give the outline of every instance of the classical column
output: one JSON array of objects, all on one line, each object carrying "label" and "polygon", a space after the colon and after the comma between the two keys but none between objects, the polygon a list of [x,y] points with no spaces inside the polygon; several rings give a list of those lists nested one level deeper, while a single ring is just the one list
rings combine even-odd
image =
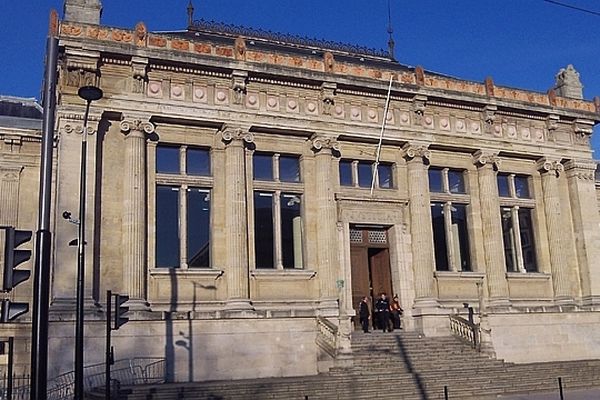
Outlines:
[{"label": "classical column", "polygon": [[254,139],[252,134],[236,127],[226,126],[220,132],[222,140],[225,144],[225,229],[227,241],[227,262],[225,274],[227,278],[228,292],[228,298],[226,307],[227,311],[243,311],[252,309],[249,297],[249,257],[248,252],[246,174],[245,143],[252,143]]},{"label": "classical column", "polygon": [[0,225],[16,226],[18,214],[19,194],[19,184],[20,174],[23,168],[22,166],[0,166]]},{"label": "classical column", "polygon": [[409,198],[410,226],[412,245],[413,266],[415,277],[415,308],[435,307],[437,303],[434,284],[434,264],[433,234],[431,216],[431,209],[428,180],[427,164],[430,154],[427,144],[417,143],[407,143],[403,148],[404,156],[407,161]]},{"label": "classical column", "polygon": [[559,190],[559,176],[565,169],[558,159],[543,158],[537,161],[537,167],[542,177],[542,181],[544,208],[548,233],[552,278],[555,301],[560,304],[569,303],[573,302],[572,286],[568,269],[568,263],[566,257],[563,230],[561,206]]},{"label": "classical column", "polygon": [[473,156],[473,162],[478,168],[479,197],[483,232],[483,243],[485,255],[486,274],[491,307],[509,306],[509,296],[503,247],[502,220],[501,222],[499,196],[497,182],[497,168],[501,162],[496,153],[479,150]]},{"label": "classical column", "polygon": [[338,310],[336,281],[340,275],[337,253],[337,226],[336,207],[334,195],[334,183],[332,177],[332,159],[334,152],[340,151],[336,139],[322,135],[315,135],[312,139],[312,148],[315,153],[315,182],[317,210],[317,220],[319,225],[317,231],[317,255],[321,302],[320,307],[322,309]]},{"label": "classical column", "polygon": [[565,164],[571,207],[571,213],[576,241],[577,259],[579,267],[583,301],[584,305],[595,306],[600,306],[600,269],[595,266],[600,260],[600,218],[597,209],[598,205],[596,195],[594,175],[597,164],[591,160],[571,160]]},{"label": "classical column", "polygon": [[145,121],[124,119],[120,124],[120,128],[125,137],[123,180],[123,215],[122,219],[123,269],[126,290],[132,301],[132,305],[147,306],[146,278],[147,242],[146,216],[147,208],[146,175],[146,143],[147,135],[153,133],[155,128],[152,123]]}]

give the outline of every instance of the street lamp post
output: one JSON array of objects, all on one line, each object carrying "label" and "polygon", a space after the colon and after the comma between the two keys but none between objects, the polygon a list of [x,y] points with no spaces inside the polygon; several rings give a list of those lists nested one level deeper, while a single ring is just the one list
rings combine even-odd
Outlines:
[{"label": "street lamp post", "polygon": [[84,312],[85,276],[85,226],[86,192],[86,173],[87,151],[88,119],[91,102],[101,99],[103,95],[102,90],[94,86],[84,86],[79,89],[78,95],[87,102],[84,117],[81,147],[80,182],[79,211],[78,247],[77,276],[76,323],[75,335],[76,337],[75,350],[75,378],[74,399],[84,399],[83,375],[84,355],[83,356],[84,340]]}]

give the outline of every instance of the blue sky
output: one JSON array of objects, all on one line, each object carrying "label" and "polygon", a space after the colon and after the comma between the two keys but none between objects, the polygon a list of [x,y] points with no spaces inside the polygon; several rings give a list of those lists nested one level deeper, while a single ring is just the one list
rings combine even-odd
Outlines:
[{"label": "blue sky", "polygon": [[[422,65],[425,69],[479,82],[491,75],[496,84],[544,92],[554,84],[554,77],[560,68],[572,63],[580,73],[586,100],[600,95],[600,16],[559,6],[543,0],[391,0],[396,57],[402,64]],[[195,17],[258,28],[385,49],[387,41],[387,0],[345,0],[341,1],[305,0],[194,0]],[[0,0],[0,94],[39,97],[43,68],[43,57],[49,9],[56,8],[62,16],[63,0],[47,0],[43,2]],[[131,28],[139,21],[144,21],[151,31],[186,29],[187,21],[186,8],[189,0],[103,0],[102,24]],[[559,2],[600,13],[600,2],[596,0],[559,0]],[[600,129],[596,128],[592,143],[600,159]]]}]

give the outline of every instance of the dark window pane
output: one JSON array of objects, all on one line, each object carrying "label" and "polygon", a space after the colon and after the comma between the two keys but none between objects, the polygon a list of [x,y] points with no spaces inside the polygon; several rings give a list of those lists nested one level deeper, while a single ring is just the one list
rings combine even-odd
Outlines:
[{"label": "dark window pane", "polygon": [[300,166],[299,157],[291,156],[280,156],[279,161],[279,169],[280,181],[285,182],[300,182]]},{"label": "dark window pane", "polygon": [[210,151],[205,149],[199,149],[187,148],[187,156],[186,171],[188,175],[199,175],[206,176],[210,175]]},{"label": "dark window pane", "polygon": [[501,208],[501,215],[503,235],[504,251],[507,271],[512,272],[518,272],[517,263],[515,247],[515,233],[513,227],[512,214],[510,208]]},{"label": "dark window pane", "polygon": [[358,182],[360,187],[366,187],[370,188],[372,183],[372,163],[368,162],[364,162],[360,161],[358,164]]},{"label": "dark window pane", "polygon": [[464,174],[462,171],[448,170],[448,177],[449,191],[452,193],[466,193],[464,181]]},{"label": "dark window pane", "polygon": [[431,205],[432,221],[435,258],[436,266],[436,270],[441,271],[448,271],[449,269],[447,253],[447,248],[445,226],[444,218],[443,203],[432,203]]},{"label": "dark window pane", "polygon": [[442,174],[442,170],[440,169],[431,168],[428,170],[429,182],[429,188],[430,192],[440,193],[444,191],[443,188]]},{"label": "dark window pane", "polygon": [[291,194],[282,194],[281,199],[281,228],[282,250],[282,263],[284,268],[302,268],[302,220],[300,216],[300,196]]},{"label": "dark window pane", "polygon": [[379,164],[378,168],[378,172],[379,188],[393,188],[393,184],[392,165],[388,164]]},{"label": "dark window pane", "polygon": [[469,246],[467,220],[466,205],[452,204],[451,208],[452,212],[451,214],[452,218],[452,225],[451,229],[454,241],[454,247],[457,247],[455,253],[458,258],[458,264],[462,271],[471,271]]},{"label": "dark window pane", "polygon": [[527,199],[531,198],[530,196],[529,185],[529,181],[527,177],[521,176],[516,176],[514,177],[515,189],[515,193],[517,198],[527,198]]},{"label": "dark window pane", "polygon": [[273,208],[272,193],[255,192],[254,197],[254,213],[255,233],[254,237],[255,245],[255,264],[257,268],[274,268],[274,260],[273,253],[274,249],[273,232]]},{"label": "dark window pane", "polygon": [[521,208],[518,211],[520,232],[524,266],[526,271],[531,272],[537,272],[537,264],[535,251],[533,227],[532,222],[531,209]]},{"label": "dark window pane", "polygon": [[346,160],[340,160],[339,165],[340,185],[345,186],[351,186],[353,185],[352,178],[352,161]]},{"label": "dark window pane", "polygon": [[187,194],[187,262],[189,267],[210,267],[210,241],[209,237],[210,227],[210,192],[195,188],[189,188]]},{"label": "dark window pane", "polygon": [[179,215],[179,188],[170,186],[157,186],[156,191],[156,267],[180,267],[179,238],[179,231],[178,227]]},{"label": "dark window pane", "polygon": [[272,160],[273,158],[271,154],[267,154],[255,153],[253,157],[253,163],[254,179],[259,180],[273,180],[273,171]]},{"label": "dark window pane", "polygon": [[156,172],[161,173],[165,173],[180,174],[180,150],[178,147],[166,146],[158,146],[156,150]]},{"label": "dark window pane", "polygon": [[498,174],[497,178],[498,186],[498,192],[500,197],[510,197],[509,184],[508,175],[502,174]]}]

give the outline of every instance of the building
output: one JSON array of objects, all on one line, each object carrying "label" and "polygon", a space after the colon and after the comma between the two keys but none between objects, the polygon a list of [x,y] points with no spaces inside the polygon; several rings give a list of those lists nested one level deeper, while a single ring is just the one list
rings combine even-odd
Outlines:
[{"label": "building", "polygon": [[[165,357],[171,380],[196,380],[315,374],[336,365],[352,365],[350,343],[357,300],[364,295],[399,294],[405,328],[430,336],[450,334],[449,315],[464,312],[463,302],[481,311],[482,339],[489,354],[514,362],[600,358],[600,300],[600,192],[594,178],[596,168],[589,142],[593,126],[600,121],[600,100],[584,101],[578,75],[571,65],[558,73],[556,87],[544,94],[496,85],[490,77],[483,82],[466,81],[401,65],[383,52],[192,20],[187,30],[153,34],[142,22],[130,30],[100,25],[100,1],[66,0],[63,22],[54,14],[52,24],[60,38],[54,205],[54,244],[51,293],[50,352],[58,355],[73,347],[77,251],[69,244],[77,235],[77,227],[60,217],[66,211],[76,214],[84,102],[76,95],[79,86],[98,85],[105,97],[91,105],[87,160],[86,365],[104,361],[104,309],[106,290],[130,295],[131,321],[114,334],[116,358]],[[2,207],[12,216],[2,222],[35,230],[33,194],[37,175],[18,173],[20,191],[2,191]],[[22,168],[28,157],[8,144],[2,131],[1,168]],[[51,357],[50,377],[73,369],[70,357]],[[386,123],[376,176],[373,180],[382,123]],[[28,330],[24,321],[18,346],[26,351]],[[388,113],[386,103],[390,78],[392,86]]]}]

